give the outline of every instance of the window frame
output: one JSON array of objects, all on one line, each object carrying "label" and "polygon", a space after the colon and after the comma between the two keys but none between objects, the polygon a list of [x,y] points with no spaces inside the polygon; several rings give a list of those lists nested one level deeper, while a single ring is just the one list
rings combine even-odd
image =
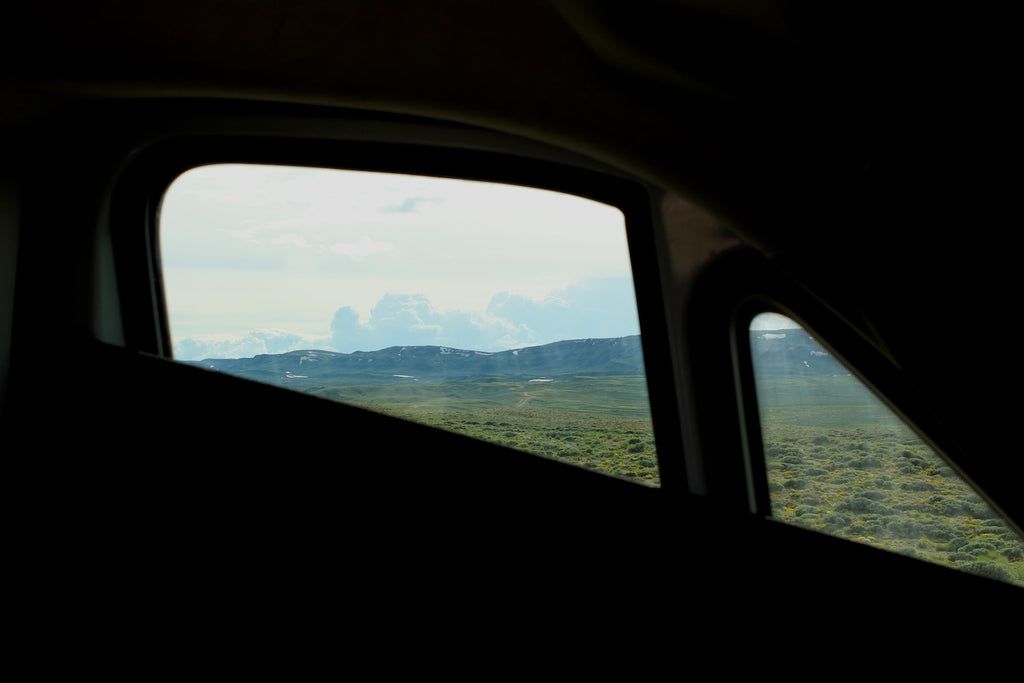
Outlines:
[{"label": "window frame", "polygon": [[[1020,525],[974,480],[963,465],[963,451],[929,413],[926,400],[904,381],[898,370],[883,353],[836,316],[816,306],[814,302],[794,289],[785,294],[767,293],[751,294],[741,298],[734,310],[731,325],[732,352],[737,382],[737,408],[741,425],[749,511],[772,521],[763,435],[750,342],[750,325],[756,316],[763,313],[781,314],[796,322],[852,374],[951,470],[1005,520],[1017,534],[1023,536]],[[786,301],[796,301],[795,305],[786,305]]]},{"label": "window frame", "polygon": [[467,127],[465,136],[448,124],[430,125],[386,122],[352,125],[345,121],[330,123],[288,120],[270,123],[261,121],[255,134],[236,122],[242,132],[231,132],[230,120],[218,122],[207,131],[185,131],[150,142],[121,172],[111,198],[111,233],[126,347],[137,351],[172,360],[167,311],[163,293],[158,231],[160,206],[165,191],[180,174],[199,166],[228,163],[318,167],[421,175],[512,184],[571,194],[614,206],[623,212],[632,273],[662,491],[686,488],[677,397],[669,345],[650,189],[645,183],[581,157],[504,136],[487,136]]}]

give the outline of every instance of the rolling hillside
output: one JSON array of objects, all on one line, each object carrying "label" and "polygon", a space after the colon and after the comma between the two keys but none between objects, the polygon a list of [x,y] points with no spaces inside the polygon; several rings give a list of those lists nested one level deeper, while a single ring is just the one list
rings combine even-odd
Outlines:
[{"label": "rolling hillside", "polygon": [[518,381],[545,379],[562,379],[579,375],[602,376],[644,375],[644,368],[639,335],[621,338],[568,340],[542,345],[492,353],[438,346],[401,346],[366,352],[341,353],[319,350],[297,351],[238,359],[211,359],[189,362],[195,365],[255,380],[306,391],[325,386],[364,386],[426,384],[469,381],[492,377]]}]

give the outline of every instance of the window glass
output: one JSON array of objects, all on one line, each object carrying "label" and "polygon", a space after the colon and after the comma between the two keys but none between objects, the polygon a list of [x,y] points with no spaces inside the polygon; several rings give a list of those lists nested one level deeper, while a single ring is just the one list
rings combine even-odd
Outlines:
[{"label": "window glass", "polygon": [[260,165],[219,164],[196,168],[177,178],[164,195],[159,220],[163,284],[175,359],[365,407],[653,485],[659,480],[623,212],[618,208],[573,195],[510,185],[396,174]]},{"label": "window glass", "polygon": [[928,446],[803,328],[787,318],[770,313],[757,316],[751,325],[750,338],[763,439],[772,516],[781,521],[1011,583],[1024,587],[1024,544],[996,512]]}]

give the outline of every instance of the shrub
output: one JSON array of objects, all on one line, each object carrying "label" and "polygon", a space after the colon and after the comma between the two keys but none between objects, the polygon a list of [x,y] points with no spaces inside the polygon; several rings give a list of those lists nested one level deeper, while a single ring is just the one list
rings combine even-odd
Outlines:
[{"label": "shrub", "polygon": [[559,458],[566,459],[571,459],[580,457],[581,453],[579,449],[572,445],[562,445],[556,449],[554,455]]},{"label": "shrub", "polygon": [[877,520],[873,520],[865,523],[861,528],[861,533],[867,536],[876,537],[881,536],[885,529],[884,525]]},{"label": "shrub", "polygon": [[990,543],[979,541],[971,541],[960,548],[960,552],[971,556],[972,557],[977,557],[993,551],[996,548]]},{"label": "shrub", "polygon": [[[948,542],[957,537],[957,533],[954,527],[951,523],[940,520],[935,520],[927,522],[922,521],[922,532],[928,539],[938,542]],[[958,539],[965,541],[962,536]]]},{"label": "shrub", "polygon": [[952,553],[958,551],[966,545],[967,545],[969,541],[966,537],[958,537],[950,540],[949,545],[949,549]]},{"label": "shrub", "polygon": [[882,466],[882,462],[880,458],[872,456],[857,458],[850,462],[850,466],[856,469],[877,469]]},{"label": "shrub", "polygon": [[848,515],[836,512],[826,514],[823,520],[828,530],[833,531],[849,527],[852,523],[852,518]]},{"label": "shrub", "polygon": [[926,481],[910,480],[900,484],[900,489],[912,492],[929,492],[935,490],[935,486],[931,483]]},{"label": "shrub", "polygon": [[911,458],[899,463],[898,467],[900,471],[906,474],[911,474],[919,472],[927,467],[927,463],[919,458]]},{"label": "shrub", "polygon": [[1009,571],[1003,566],[989,562],[966,562],[958,567],[963,571],[988,578],[1009,583],[1013,583],[1013,578]]},{"label": "shrub", "polygon": [[836,507],[840,510],[845,510],[856,513],[886,513],[890,511],[879,503],[861,494],[857,494],[845,500]]},{"label": "shrub", "polygon": [[894,535],[906,538],[917,538],[923,535],[922,528],[920,524],[914,520],[897,518],[889,522],[888,527],[889,532]]}]

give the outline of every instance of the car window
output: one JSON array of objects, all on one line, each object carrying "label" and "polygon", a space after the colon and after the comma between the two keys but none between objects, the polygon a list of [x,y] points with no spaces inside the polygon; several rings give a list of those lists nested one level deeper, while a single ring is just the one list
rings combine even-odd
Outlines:
[{"label": "car window", "polygon": [[750,327],[750,340],[772,517],[788,523],[996,579],[1024,587],[1024,543],[1002,518],[950,467],[810,334],[791,319],[773,313],[756,316]]},{"label": "car window", "polygon": [[216,164],[193,169],[178,177],[165,192],[159,216],[161,267],[173,356],[180,361],[364,407],[651,485],[660,484],[623,211],[613,206],[574,195],[512,185],[390,173],[246,164]]}]

